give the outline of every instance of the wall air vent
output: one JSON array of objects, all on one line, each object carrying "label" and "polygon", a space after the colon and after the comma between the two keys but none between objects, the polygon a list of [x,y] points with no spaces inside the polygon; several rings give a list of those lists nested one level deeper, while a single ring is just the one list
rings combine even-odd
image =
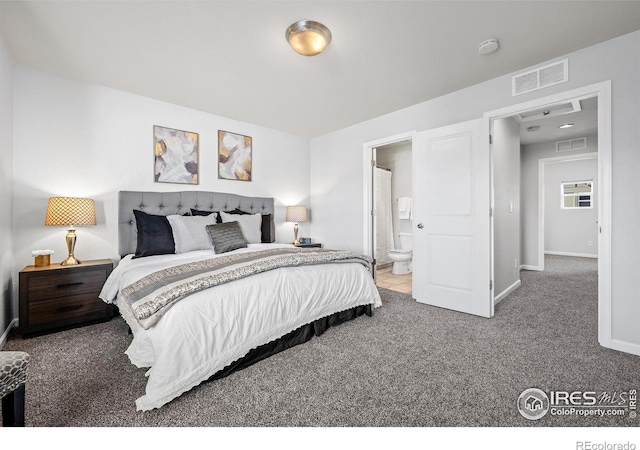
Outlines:
[{"label": "wall air vent", "polygon": [[568,58],[561,61],[519,74],[512,77],[512,96],[518,95],[544,88],[568,81]]},{"label": "wall air vent", "polygon": [[587,137],[582,137],[584,138],[579,138],[575,139],[560,141],[556,142],[556,152],[561,152],[581,150],[585,150],[587,147]]}]

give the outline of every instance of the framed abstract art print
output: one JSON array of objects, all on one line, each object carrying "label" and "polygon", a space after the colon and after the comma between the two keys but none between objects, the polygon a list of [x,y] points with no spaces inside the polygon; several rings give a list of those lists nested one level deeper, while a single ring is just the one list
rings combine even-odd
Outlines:
[{"label": "framed abstract art print", "polygon": [[199,154],[199,137],[197,133],[179,130],[158,126],[153,126],[154,154],[154,182],[190,184],[198,184]]},{"label": "framed abstract art print", "polygon": [[248,181],[252,181],[252,138],[250,137],[226,131],[218,130],[218,178],[222,179]]}]

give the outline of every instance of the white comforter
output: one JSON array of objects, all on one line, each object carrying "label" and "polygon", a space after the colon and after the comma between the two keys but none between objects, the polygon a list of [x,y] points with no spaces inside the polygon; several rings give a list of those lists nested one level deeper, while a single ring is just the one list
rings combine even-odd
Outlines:
[{"label": "white comforter", "polygon": [[[148,274],[169,266],[215,257],[212,251],[197,251],[183,254],[156,256],[134,259],[130,255],[122,259],[103,287],[100,298],[107,303],[115,302],[124,318],[133,331],[134,338],[126,353],[136,367],[148,367],[146,394],[135,401],[138,411],[158,408],[200,383],[256,347],[276,339],[301,326],[331,314],[365,304],[381,305],[380,296],[368,271],[359,263],[328,264],[276,269],[199,292],[176,303],[155,326],[147,330],[140,327],[125,303],[118,301],[119,290]],[[235,250],[241,252],[291,246],[287,244],[249,244],[248,248]]]}]

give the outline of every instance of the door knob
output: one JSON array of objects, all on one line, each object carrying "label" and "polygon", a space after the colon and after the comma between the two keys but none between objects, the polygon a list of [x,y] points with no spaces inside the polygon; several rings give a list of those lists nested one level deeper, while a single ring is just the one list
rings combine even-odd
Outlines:
[{"label": "door knob", "polygon": [[422,223],[418,223],[420,224],[417,224],[417,228],[422,229],[424,228],[424,225]]}]

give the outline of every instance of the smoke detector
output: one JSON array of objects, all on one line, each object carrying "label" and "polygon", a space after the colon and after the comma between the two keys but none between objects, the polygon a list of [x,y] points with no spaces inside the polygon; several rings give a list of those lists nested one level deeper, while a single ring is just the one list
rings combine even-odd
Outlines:
[{"label": "smoke detector", "polygon": [[489,54],[495,52],[499,47],[499,43],[497,39],[492,38],[484,41],[480,44],[478,49],[479,53],[485,55],[485,54]]}]

